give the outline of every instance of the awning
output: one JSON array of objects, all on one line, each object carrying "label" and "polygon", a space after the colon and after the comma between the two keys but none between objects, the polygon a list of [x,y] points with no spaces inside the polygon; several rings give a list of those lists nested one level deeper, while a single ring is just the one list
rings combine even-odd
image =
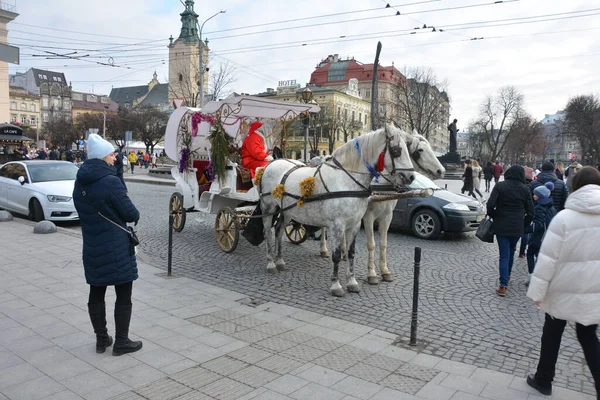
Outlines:
[{"label": "awning", "polygon": [[33,139],[26,137],[22,135],[4,134],[0,134],[0,140],[5,141],[17,142],[26,141],[34,141]]}]

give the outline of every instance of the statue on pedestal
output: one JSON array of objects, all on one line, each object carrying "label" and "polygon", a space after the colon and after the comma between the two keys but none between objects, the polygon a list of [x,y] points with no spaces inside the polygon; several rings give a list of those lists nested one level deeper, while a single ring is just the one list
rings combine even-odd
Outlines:
[{"label": "statue on pedestal", "polygon": [[457,133],[460,129],[457,129],[457,119],[454,119],[452,123],[447,128],[449,132],[450,138],[450,142],[449,153],[456,153],[457,151]]}]

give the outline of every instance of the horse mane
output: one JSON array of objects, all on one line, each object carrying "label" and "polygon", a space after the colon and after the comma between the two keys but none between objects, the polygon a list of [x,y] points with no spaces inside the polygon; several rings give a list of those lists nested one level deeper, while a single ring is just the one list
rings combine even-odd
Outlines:
[{"label": "horse mane", "polygon": [[[381,128],[377,130],[360,136],[346,143],[334,151],[331,155],[334,157],[346,168],[353,171],[358,171],[365,166],[365,161],[372,163],[376,160],[379,153],[383,150],[384,140],[381,139],[385,129]],[[355,140],[358,142],[360,150],[360,155],[356,148]]]}]

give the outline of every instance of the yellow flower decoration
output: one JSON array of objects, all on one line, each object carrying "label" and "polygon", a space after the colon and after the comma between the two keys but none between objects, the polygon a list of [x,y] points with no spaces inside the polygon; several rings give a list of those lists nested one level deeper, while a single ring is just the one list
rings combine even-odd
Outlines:
[{"label": "yellow flower decoration", "polygon": [[279,184],[272,190],[272,194],[273,196],[276,200],[280,200],[283,196],[285,190],[285,186],[283,184]]},{"label": "yellow flower decoration", "polygon": [[304,199],[311,196],[313,193],[316,187],[316,181],[314,177],[308,177],[299,183],[300,188],[300,192],[301,198],[297,201],[298,206],[302,207],[304,204]]},{"label": "yellow flower decoration", "polygon": [[265,168],[261,168],[257,170],[255,175],[254,184],[255,186],[259,186],[261,182],[262,177],[265,170]]}]

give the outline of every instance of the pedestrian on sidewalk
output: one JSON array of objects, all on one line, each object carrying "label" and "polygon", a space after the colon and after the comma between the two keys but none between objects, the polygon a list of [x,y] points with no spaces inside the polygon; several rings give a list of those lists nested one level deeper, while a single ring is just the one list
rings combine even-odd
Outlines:
[{"label": "pedestrian on sidewalk", "polygon": [[562,336],[567,320],[576,322],[577,337],[581,345],[589,368],[594,379],[597,396],[600,400],[600,344],[596,332],[600,319],[600,249],[597,238],[600,233],[600,173],[594,167],[584,167],[573,178],[573,193],[569,196],[564,210],[557,214],[551,223],[542,245],[527,294],[546,314],[541,341],[540,357],[536,373],[527,377],[527,383],[544,395],[551,395],[554,376]]},{"label": "pedestrian on sidewalk", "polygon": [[146,169],[148,169],[149,168],[150,156],[148,153],[145,153],[143,156],[143,164]]},{"label": "pedestrian on sidewalk", "polygon": [[139,212],[128,197],[126,189],[116,174],[115,163],[115,151],[112,145],[97,134],[90,134],[88,141],[88,159],[78,171],[73,194],[73,200],[79,216],[83,238],[83,261],[86,280],[90,287],[88,311],[96,337],[96,353],[103,353],[114,341],[108,334],[106,323],[105,295],[107,286],[114,286],[116,294],[114,313],[116,332],[112,354],[116,356],[137,351],[142,348],[142,342],[130,340],[128,336],[132,310],[131,298],[133,281],[139,278],[134,248],[127,230],[127,223],[137,223],[139,219]]},{"label": "pedestrian on sidewalk", "polygon": [[461,188],[461,192],[463,195],[466,191],[468,195],[469,195],[475,198],[476,198],[473,192],[473,170],[471,166],[471,161],[466,159],[465,163],[465,167],[464,172],[462,176],[463,182],[463,187]]},{"label": "pedestrian on sidewalk", "polygon": [[132,150],[129,155],[128,157],[128,161],[130,165],[131,169],[131,173],[134,174],[134,169],[135,165],[138,161],[138,159],[134,151]]},{"label": "pedestrian on sidewalk", "polygon": [[480,191],[480,182],[482,174],[482,169],[478,161],[473,159],[472,163],[473,185],[473,191],[477,193],[480,197],[480,198],[484,198],[481,192]]},{"label": "pedestrian on sidewalk", "polygon": [[499,181],[500,177],[501,176],[503,172],[503,168],[499,161],[497,159],[496,161],[492,168],[493,170],[493,175],[495,183],[496,185]]},{"label": "pedestrian on sidewalk", "polygon": [[[526,253],[529,241],[529,234],[526,230],[521,237],[519,251],[519,259],[526,259]],[[526,165],[524,166],[525,174],[525,181],[527,185],[531,185],[534,180],[534,172],[533,168],[529,167]]]},{"label": "pedestrian on sidewalk", "polygon": [[513,165],[504,173],[505,180],[496,184],[487,203],[487,213],[493,220],[494,229],[499,249],[499,266],[500,284],[496,292],[500,296],[505,297],[512,270],[516,245],[524,232],[524,228],[533,221],[534,213],[532,197],[528,188],[525,184],[525,169],[519,165]]},{"label": "pedestrian on sidewalk", "polygon": [[157,161],[157,157],[156,153],[153,153],[151,157],[151,168],[157,168],[157,164],[156,166]]},{"label": "pedestrian on sidewalk", "polygon": [[546,182],[546,184],[535,188],[533,198],[535,203],[534,212],[534,221],[526,228],[526,232],[530,235],[527,250],[527,260],[529,276],[527,284],[528,286],[538,257],[542,242],[548,227],[556,214],[556,210],[553,204],[553,200],[551,196],[551,192],[554,187],[553,182]]},{"label": "pedestrian on sidewalk", "polygon": [[559,212],[564,209],[568,194],[567,188],[563,180],[558,178],[555,172],[553,172],[555,168],[552,162],[545,162],[542,166],[542,171],[538,174],[537,179],[531,182],[530,186],[532,194],[535,189],[536,188],[550,182],[552,183],[554,188],[551,191],[551,197],[556,211]]},{"label": "pedestrian on sidewalk", "polygon": [[485,182],[485,188],[486,186],[485,192],[489,193],[490,191],[490,187],[491,181],[493,177],[493,169],[491,161],[488,161],[486,165],[483,169],[483,173]]},{"label": "pedestrian on sidewalk", "polygon": [[115,152],[115,160],[114,167],[115,165],[117,175],[123,184],[127,191],[127,188],[124,179],[124,159],[123,155],[120,151],[116,151],[118,152]]}]

